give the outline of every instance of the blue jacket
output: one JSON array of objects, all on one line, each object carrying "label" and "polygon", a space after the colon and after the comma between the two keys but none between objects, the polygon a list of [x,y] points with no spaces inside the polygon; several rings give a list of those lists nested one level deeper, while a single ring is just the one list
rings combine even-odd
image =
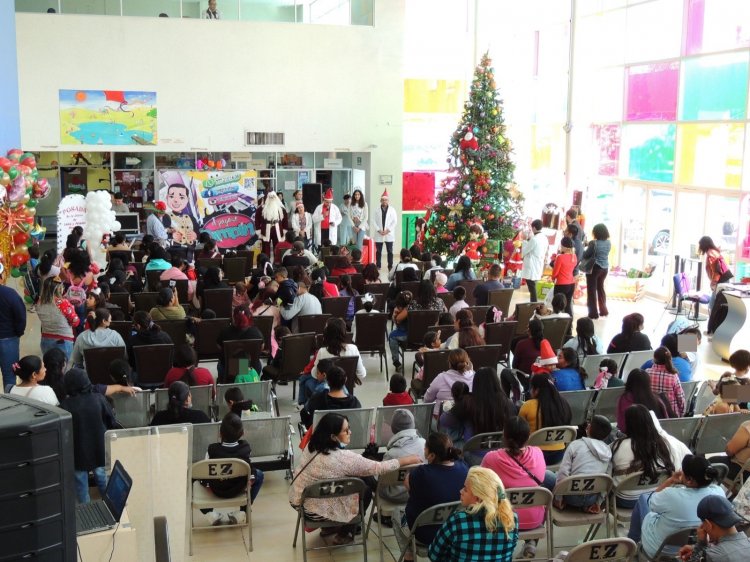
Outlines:
[{"label": "blue jacket", "polygon": [[553,372],[552,376],[555,381],[555,385],[559,391],[585,390],[585,387],[582,381],[579,372],[574,369],[568,368],[564,368]]},{"label": "blue jacket", "polygon": [[4,285],[0,285],[0,339],[20,337],[24,334],[26,326],[26,308],[21,298],[15,290]]}]

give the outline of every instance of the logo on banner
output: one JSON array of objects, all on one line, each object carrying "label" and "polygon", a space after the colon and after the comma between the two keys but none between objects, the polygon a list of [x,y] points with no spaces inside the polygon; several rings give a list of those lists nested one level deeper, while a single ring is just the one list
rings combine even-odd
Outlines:
[{"label": "logo on banner", "polygon": [[219,248],[233,248],[241,244],[248,243],[255,232],[254,224],[250,217],[240,214],[223,214],[212,218],[203,225],[202,230],[209,232],[211,236],[216,242]]}]

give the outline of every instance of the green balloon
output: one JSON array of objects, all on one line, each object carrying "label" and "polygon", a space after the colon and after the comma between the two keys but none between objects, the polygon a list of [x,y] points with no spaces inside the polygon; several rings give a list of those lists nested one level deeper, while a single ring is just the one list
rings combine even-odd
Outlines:
[{"label": "green balloon", "polygon": [[25,295],[24,297],[24,301],[28,304],[33,304],[33,302],[34,302],[32,297],[28,295]]},{"label": "green balloon", "polygon": [[31,199],[26,203],[27,207],[34,208],[37,206],[38,202],[36,199]]},{"label": "green balloon", "polygon": [[18,169],[15,167],[11,167],[8,172],[9,176],[11,180],[15,180],[15,179],[18,175]]},{"label": "green balloon", "polygon": [[21,276],[23,274],[22,273],[19,268],[15,268],[15,267],[11,269],[11,275],[13,278],[17,278]]},{"label": "green balloon", "polygon": [[29,238],[26,242],[25,245],[30,248],[31,247],[34,245],[34,240],[33,238]]}]

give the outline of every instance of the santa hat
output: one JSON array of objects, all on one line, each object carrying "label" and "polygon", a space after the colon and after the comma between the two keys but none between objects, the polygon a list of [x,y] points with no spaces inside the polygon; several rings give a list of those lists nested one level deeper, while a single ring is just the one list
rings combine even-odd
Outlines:
[{"label": "santa hat", "polygon": [[163,201],[156,201],[154,204],[154,208],[157,213],[162,213],[166,212],[167,207],[165,202]]},{"label": "santa hat", "polygon": [[389,199],[389,195],[387,190],[386,188],[381,196],[381,200],[382,199],[384,198]]},{"label": "santa hat", "polygon": [[532,373],[543,372],[548,372],[549,367],[557,364],[557,357],[552,348],[548,340],[542,339],[540,347],[540,354],[532,366]]},{"label": "santa hat", "polygon": [[333,192],[331,188],[327,189],[324,195],[324,200],[327,201],[333,201]]}]

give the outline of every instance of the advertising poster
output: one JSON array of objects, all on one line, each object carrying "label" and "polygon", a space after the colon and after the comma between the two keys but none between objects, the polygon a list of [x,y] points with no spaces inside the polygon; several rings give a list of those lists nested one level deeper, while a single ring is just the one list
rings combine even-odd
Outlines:
[{"label": "advertising poster", "polygon": [[58,254],[62,254],[64,250],[68,235],[70,235],[74,227],[79,226],[84,227],[86,224],[86,200],[83,195],[76,194],[64,197],[60,202],[57,213],[57,248]]},{"label": "advertising poster", "polygon": [[60,133],[62,145],[155,145],[157,141],[157,113],[156,92],[108,90],[59,90]]},{"label": "advertising poster", "polygon": [[233,248],[239,245],[248,243],[255,233],[254,217],[257,205],[257,193],[256,172],[252,170],[222,171],[162,170],[159,174],[159,190],[157,199],[165,202],[168,208],[163,220],[166,227],[174,229],[170,236],[175,244],[190,244],[196,241],[201,230],[208,232],[217,243],[218,248]]}]

